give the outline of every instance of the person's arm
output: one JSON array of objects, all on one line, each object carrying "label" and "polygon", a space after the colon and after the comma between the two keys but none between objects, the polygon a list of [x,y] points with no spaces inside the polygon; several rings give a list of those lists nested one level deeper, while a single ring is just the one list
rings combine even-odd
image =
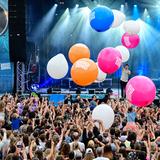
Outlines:
[{"label": "person's arm", "polygon": [[44,117],[46,113],[47,113],[48,109],[47,101],[45,101],[45,107],[43,115]]},{"label": "person's arm", "polygon": [[52,140],[51,144],[51,148],[50,153],[47,157],[47,160],[53,160],[55,157],[55,152],[56,154],[54,142]]},{"label": "person's arm", "polygon": [[65,103],[62,108],[62,117],[64,117],[67,106]]},{"label": "person's arm", "polygon": [[146,141],[144,141],[145,147],[146,145],[147,154],[146,159],[149,160],[150,160],[150,148]]},{"label": "person's arm", "polygon": [[35,126],[35,119],[33,119],[32,122],[32,127],[34,130]]},{"label": "person's arm", "polygon": [[34,139],[31,143],[29,150],[29,155],[31,160],[32,160],[34,156],[32,150],[33,150],[33,146],[35,142],[34,143]]},{"label": "person's arm", "polygon": [[118,153],[120,148],[119,144],[119,140],[115,140],[114,143],[116,145],[116,149]]},{"label": "person's arm", "polygon": [[4,134],[1,142],[0,143],[0,150],[3,149],[6,139],[7,139],[6,135],[6,131],[7,130],[3,129],[3,134]]},{"label": "person's arm", "polygon": [[58,150],[60,148],[63,141],[64,136],[65,132],[63,128],[62,131],[58,144],[57,145]]},{"label": "person's arm", "polygon": [[106,146],[105,145],[105,144],[101,142],[96,138],[95,137],[94,142],[102,147]]},{"label": "person's arm", "polygon": [[153,156],[152,156],[151,160],[157,160],[158,157],[157,156],[159,152],[159,148],[156,144],[156,150]]},{"label": "person's arm", "polygon": [[6,129],[3,128],[3,135],[4,133],[3,137],[2,142],[5,142],[7,138]]},{"label": "person's arm", "polygon": [[104,124],[103,121],[99,120],[98,121],[99,125],[99,129],[102,134],[105,130]]},{"label": "person's arm", "polygon": [[130,75],[131,73],[131,71],[129,70],[127,70],[127,74]]},{"label": "person's arm", "polygon": [[23,148],[21,152],[22,154],[23,160],[27,160],[27,155],[25,150],[25,146],[23,142]]},{"label": "person's arm", "polygon": [[68,137],[70,132],[70,129],[68,129],[65,134],[65,137]]}]

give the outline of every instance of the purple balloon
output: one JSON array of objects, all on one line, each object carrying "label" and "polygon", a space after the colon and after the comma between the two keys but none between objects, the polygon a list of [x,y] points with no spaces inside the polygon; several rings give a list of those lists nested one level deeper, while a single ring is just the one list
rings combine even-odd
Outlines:
[{"label": "purple balloon", "polygon": [[156,95],[156,89],[155,85],[152,80],[147,77],[143,76],[136,76],[129,80],[128,84],[127,82],[126,91],[126,96],[130,103],[139,107],[144,107],[151,104],[154,100]]},{"label": "purple balloon", "polygon": [[138,45],[140,41],[140,39],[138,35],[137,34],[131,35],[127,33],[125,33],[122,37],[121,41],[123,45],[127,48],[136,48]]}]

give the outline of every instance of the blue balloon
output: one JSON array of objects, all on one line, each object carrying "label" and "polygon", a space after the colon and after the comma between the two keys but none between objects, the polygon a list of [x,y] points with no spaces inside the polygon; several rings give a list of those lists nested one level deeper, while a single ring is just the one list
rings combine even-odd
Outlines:
[{"label": "blue balloon", "polygon": [[98,32],[103,32],[109,29],[111,26],[114,20],[114,15],[112,11],[112,10],[105,6],[100,6],[95,8],[91,11],[90,18],[90,24],[92,28]]}]

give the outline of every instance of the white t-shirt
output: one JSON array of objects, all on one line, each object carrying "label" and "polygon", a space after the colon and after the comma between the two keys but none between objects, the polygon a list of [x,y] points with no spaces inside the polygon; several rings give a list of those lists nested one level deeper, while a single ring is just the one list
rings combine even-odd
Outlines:
[{"label": "white t-shirt", "polygon": [[122,71],[121,80],[121,81],[126,82],[128,82],[129,74],[130,74],[130,70],[123,69]]},{"label": "white t-shirt", "polygon": [[0,112],[0,120],[3,121],[5,120],[5,113],[4,112]]}]

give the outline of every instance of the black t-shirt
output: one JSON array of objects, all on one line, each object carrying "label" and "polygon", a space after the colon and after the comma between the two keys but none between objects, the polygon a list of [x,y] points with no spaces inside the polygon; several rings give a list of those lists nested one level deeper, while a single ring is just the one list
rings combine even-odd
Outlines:
[{"label": "black t-shirt", "polygon": [[29,112],[29,119],[35,118],[35,112]]}]

